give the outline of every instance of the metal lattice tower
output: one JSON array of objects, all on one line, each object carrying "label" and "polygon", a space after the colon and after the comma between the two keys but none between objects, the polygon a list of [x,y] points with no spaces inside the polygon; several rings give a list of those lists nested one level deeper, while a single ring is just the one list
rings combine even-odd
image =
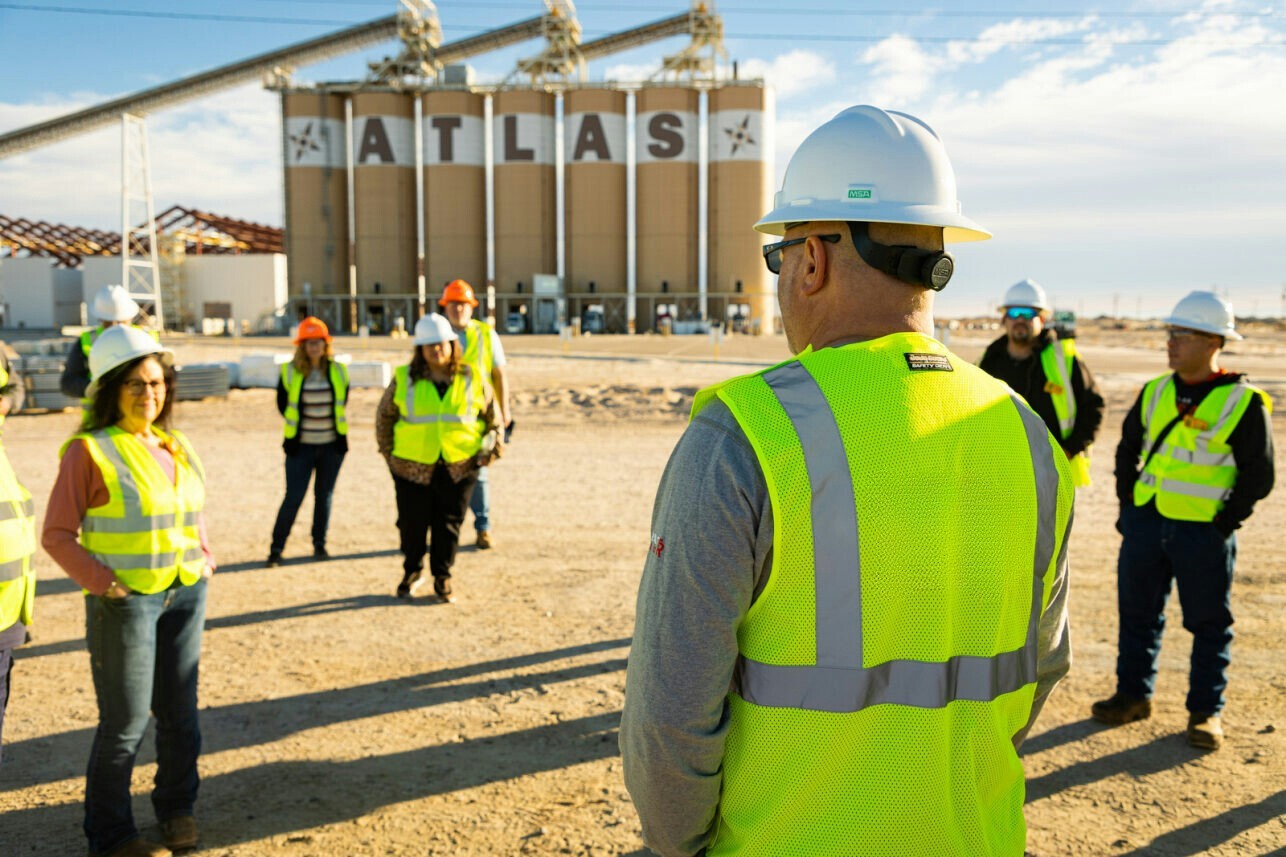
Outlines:
[{"label": "metal lattice tower", "polygon": [[158,330],[164,328],[163,302],[160,285],[154,205],[152,194],[145,118],[124,112],[122,118],[122,187],[121,191],[122,235],[121,257],[122,265],[122,284],[131,297],[136,300]]},{"label": "metal lattice tower", "polygon": [[718,58],[728,59],[723,43],[723,23],[716,11],[713,0],[693,0],[688,16],[688,32],[691,37],[691,43],[681,51],[664,59],[661,69],[652,78],[661,79],[666,78],[713,81],[716,74],[716,62]]},{"label": "metal lattice tower", "polygon": [[371,81],[397,86],[407,83],[426,84],[436,80],[443,66],[436,52],[442,43],[442,29],[436,8],[432,0],[401,0],[397,17],[397,28],[402,50],[396,58],[387,57],[380,62],[368,64]]},{"label": "metal lattice tower", "polygon": [[542,35],[546,41],[546,49],[537,56],[521,60],[506,82],[520,75],[527,75],[534,85],[568,80],[575,73],[580,81],[586,80],[585,58],[580,49],[582,31],[572,0],[545,0],[547,12],[542,19]]}]

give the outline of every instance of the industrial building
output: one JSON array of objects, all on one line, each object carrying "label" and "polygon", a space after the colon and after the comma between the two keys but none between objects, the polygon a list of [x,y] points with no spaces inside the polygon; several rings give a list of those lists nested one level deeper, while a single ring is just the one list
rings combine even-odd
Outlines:
[{"label": "industrial building", "polygon": [[[546,0],[546,14],[444,45],[436,11],[428,0],[404,0],[399,14],[138,95],[139,104],[192,96],[258,68],[273,70],[270,85],[281,94],[286,270],[285,316],[306,310],[338,329],[386,332],[427,312],[444,283],[459,276],[473,283],[502,332],[553,332],[569,322],[604,333],[692,328],[703,322],[772,331],[775,298],[751,224],[771,203],[773,101],[763,82],[721,74],[722,24],[711,3],[695,2],[682,14],[583,43],[571,0]],[[301,86],[279,70],[296,62],[356,49],[395,32],[401,53],[374,64],[364,80]],[[588,61],[675,35],[688,35],[691,44],[660,61],[652,79],[633,83],[589,83],[584,70]],[[544,38],[544,51],[520,62],[502,84],[478,86],[463,59],[537,37]],[[103,122],[102,109],[66,118]],[[0,154],[23,141],[0,135]],[[60,131],[33,125],[31,136]]]}]

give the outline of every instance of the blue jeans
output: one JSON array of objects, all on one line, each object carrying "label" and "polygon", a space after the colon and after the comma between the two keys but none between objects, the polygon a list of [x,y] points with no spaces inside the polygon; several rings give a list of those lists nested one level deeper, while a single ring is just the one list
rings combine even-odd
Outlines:
[{"label": "blue jeans", "polygon": [[86,595],[86,636],[99,715],[86,775],[84,828],[91,852],[105,853],[139,836],[131,810],[130,785],[133,766],[152,711],[156,718],[157,767],[151,801],[158,821],[193,814],[199,783],[197,764],[201,743],[197,704],[198,667],[206,601],[206,581],[189,586],[179,586],[151,595],[136,593],[119,600]]},{"label": "blue jeans", "polygon": [[475,530],[479,532],[488,530],[490,508],[488,467],[480,467],[477,472],[477,479],[470,502],[470,509],[474,515]]},{"label": "blue jeans", "polygon": [[[12,664],[13,666],[12,649],[0,649],[0,736],[2,736],[5,709],[9,698]],[[0,760],[2,760],[2,744],[0,744]]]},{"label": "blue jeans", "polygon": [[270,552],[274,554],[282,553],[299,509],[306,495],[313,472],[317,471],[314,489],[314,511],[312,529],[312,541],[315,550],[325,546],[335,484],[345,453],[337,441],[329,444],[300,444],[298,452],[285,456],[286,494],[279,510],[273,531]]},{"label": "blue jeans", "polygon": [[1136,697],[1150,698],[1154,691],[1157,658],[1165,623],[1165,608],[1173,582],[1177,586],[1184,626],[1193,636],[1187,704],[1189,712],[1218,713],[1224,708],[1233,619],[1230,608],[1230,593],[1236,554],[1236,536],[1224,537],[1212,523],[1171,520],[1162,516],[1152,504],[1140,508],[1129,504],[1122,511],[1120,526],[1123,538],[1118,564],[1119,654],[1117,664],[1118,692]]}]

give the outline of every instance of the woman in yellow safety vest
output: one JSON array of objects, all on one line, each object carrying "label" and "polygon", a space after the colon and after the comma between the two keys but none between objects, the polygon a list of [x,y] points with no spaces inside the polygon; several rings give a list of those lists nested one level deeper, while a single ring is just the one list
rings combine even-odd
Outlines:
[{"label": "woman in yellow safety vest", "polygon": [[414,329],[414,353],[409,365],[399,366],[377,409],[376,428],[378,447],[388,463],[395,486],[404,573],[396,594],[409,599],[421,582],[426,540],[430,530],[429,563],[436,595],[441,601],[454,601],[450,578],[460,531],[479,469],[501,453],[494,398],[489,384],[463,362],[458,337],[445,317],[434,313],[419,319]]},{"label": "woman in yellow safety vest", "polygon": [[[117,325],[99,335],[90,353],[89,407],[82,428],[62,446],[59,472],[48,503],[42,535],[43,547],[85,592],[87,641],[99,716],[86,776],[84,827],[91,855],[161,855],[197,845],[197,828],[193,816],[198,786],[197,759],[201,743],[197,709],[198,670],[208,579],[215,565],[207,543],[203,518],[205,494],[203,466],[185,435],[170,428],[176,378],[171,353],[143,331]],[[152,711],[156,717],[157,766],[152,801],[165,845],[141,840],[131,809],[130,784],[135,759]]]},{"label": "woman in yellow safety vest", "polygon": [[348,448],[346,407],[349,387],[348,368],[334,360],[330,335],[324,322],[314,316],[301,320],[295,337],[296,351],[292,360],[282,365],[277,387],[277,406],[284,419],[284,437],[286,492],[275,522],[266,567],[280,565],[285,544],[315,471],[312,537],[314,559],[327,559],[326,540],[334,490],[340,468]]}]

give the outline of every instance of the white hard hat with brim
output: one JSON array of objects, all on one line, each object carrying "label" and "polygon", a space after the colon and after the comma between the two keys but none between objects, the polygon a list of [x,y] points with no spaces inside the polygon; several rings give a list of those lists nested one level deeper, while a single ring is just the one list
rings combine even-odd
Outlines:
[{"label": "white hard hat with brim", "polygon": [[89,358],[89,366],[92,380],[86,391],[86,396],[91,398],[97,393],[101,381],[115,369],[143,356],[156,355],[163,365],[172,365],[174,357],[173,352],[161,346],[150,334],[136,327],[117,324],[99,335],[92,346]]}]

